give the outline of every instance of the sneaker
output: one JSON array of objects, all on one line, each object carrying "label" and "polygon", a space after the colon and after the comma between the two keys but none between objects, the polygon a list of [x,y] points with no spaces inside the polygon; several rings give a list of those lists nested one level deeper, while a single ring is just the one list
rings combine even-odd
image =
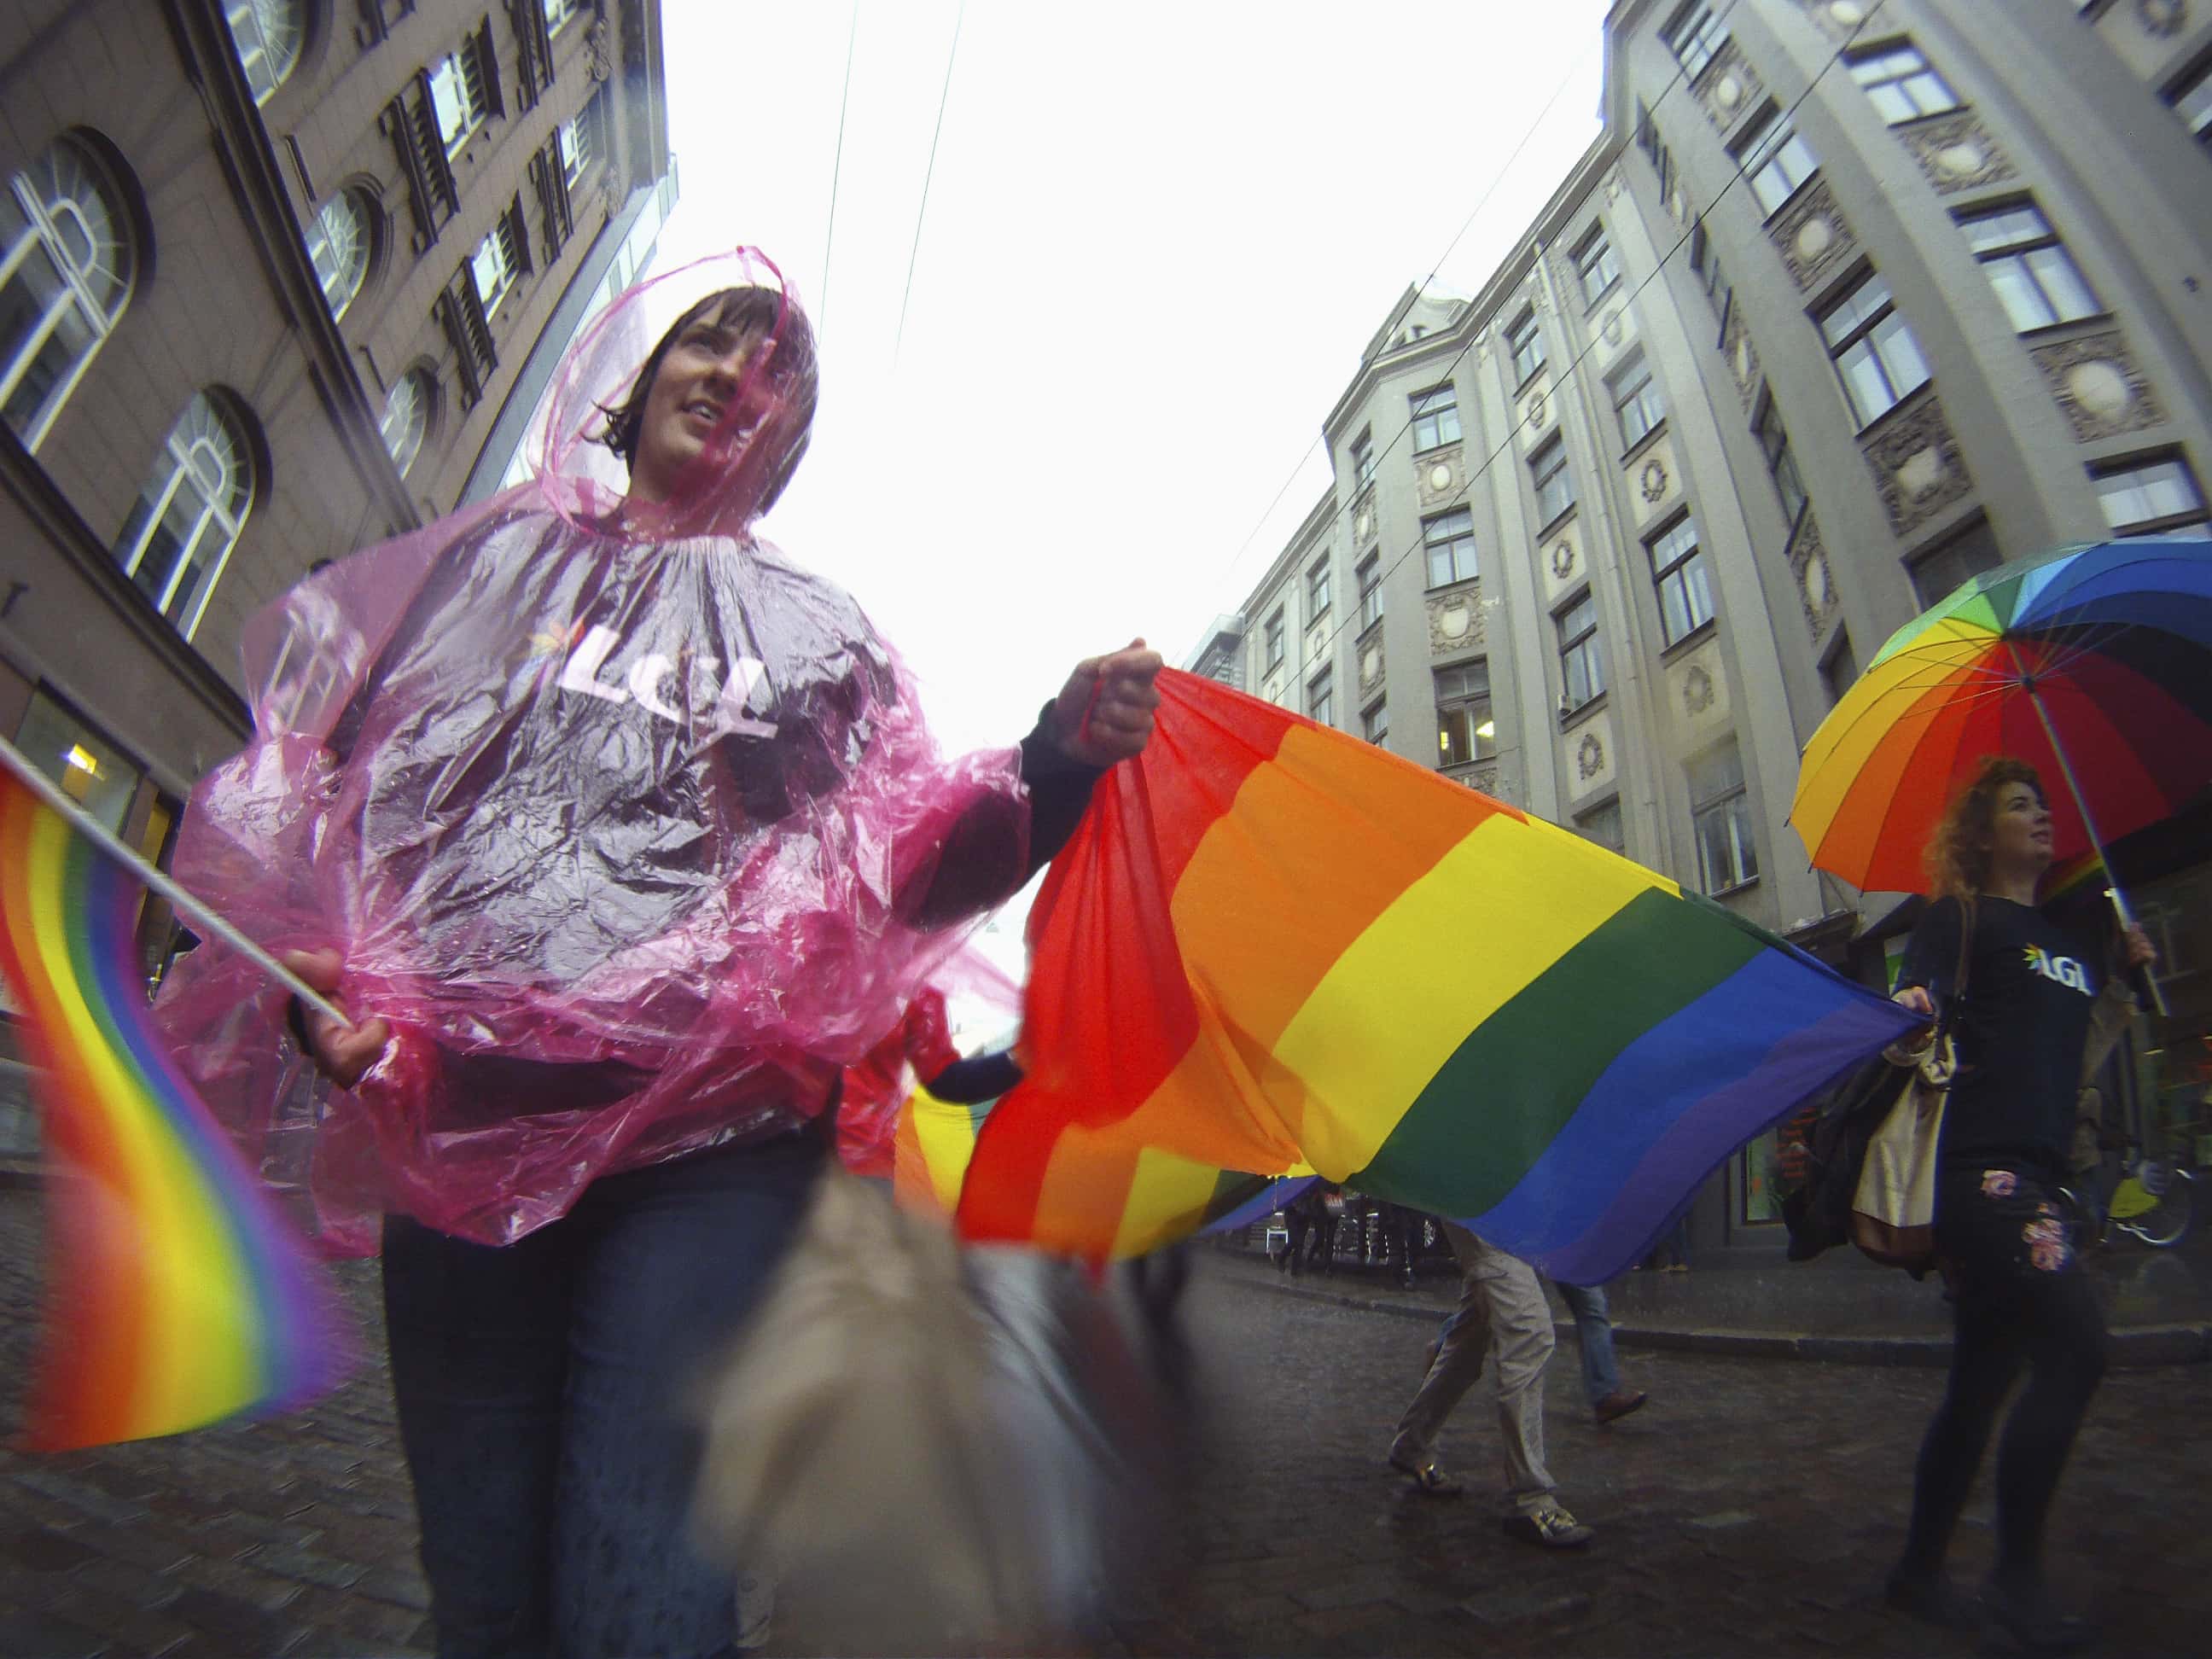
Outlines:
[{"label": "sneaker", "polygon": [[1994,1578],[1984,1584],[1979,1605],[1989,1619],[2029,1653],[2068,1653],[2090,1644],[2100,1635],[2096,1624],[2086,1618],[2058,1613],[2041,1588],[2023,1591],[2003,1588]]},{"label": "sneaker", "polygon": [[1407,1475],[1418,1491],[1429,1497],[1456,1497],[1464,1493],[1463,1483],[1445,1471],[1431,1459],[1394,1446],[1387,1460],[1390,1467]]},{"label": "sneaker", "polygon": [[1577,1521],[1564,1506],[1553,1504],[1529,1512],[1509,1516],[1502,1521],[1503,1530],[1510,1536],[1547,1548],[1571,1548],[1585,1547],[1594,1536],[1594,1529]]},{"label": "sneaker", "polygon": [[1596,1402],[1593,1409],[1595,1421],[1600,1425],[1609,1424],[1638,1410],[1648,1401],[1648,1395],[1645,1392],[1618,1389]]},{"label": "sneaker", "polygon": [[1978,1631],[1980,1621],[1970,1600],[1962,1595],[1942,1570],[1929,1573],[1910,1571],[1901,1565],[1892,1570],[1885,1583],[1884,1601],[1888,1607],[1913,1618],[1938,1627],[1963,1632]]}]

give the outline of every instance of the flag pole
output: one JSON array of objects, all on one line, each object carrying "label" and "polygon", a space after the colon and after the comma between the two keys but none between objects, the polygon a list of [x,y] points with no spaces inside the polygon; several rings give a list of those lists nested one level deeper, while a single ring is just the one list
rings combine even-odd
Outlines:
[{"label": "flag pole", "polygon": [[[2081,817],[2093,849],[2105,872],[2107,896],[2124,929],[2137,924],[2113,872],[2084,794],[2073,771],[2045,706],[2035,677],[2024,670],[2015,649],[2013,653],[2016,667],[2021,668],[2021,684],[2036,714],[2062,777]],[[2163,1018],[2171,1014],[2159,983],[2145,966],[2141,981],[2156,1012]]]},{"label": "flag pole", "polygon": [[137,853],[58,787],[9,741],[0,737],[0,763],[76,830],[128,870],[142,884],[167,900],[203,934],[233,948],[309,1006],[350,1030],[354,1023],[339,1009],[239,929]]}]

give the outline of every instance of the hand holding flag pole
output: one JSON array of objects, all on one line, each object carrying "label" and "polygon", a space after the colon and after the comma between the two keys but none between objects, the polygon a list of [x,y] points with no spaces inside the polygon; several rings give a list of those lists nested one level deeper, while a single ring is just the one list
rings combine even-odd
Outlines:
[{"label": "hand holding flag pole", "polygon": [[354,1022],[318,990],[132,849],[51,781],[27,757],[5,738],[0,738],[0,763],[82,835],[124,866],[141,883],[166,899],[202,933],[238,951],[313,1010],[351,1030]]}]

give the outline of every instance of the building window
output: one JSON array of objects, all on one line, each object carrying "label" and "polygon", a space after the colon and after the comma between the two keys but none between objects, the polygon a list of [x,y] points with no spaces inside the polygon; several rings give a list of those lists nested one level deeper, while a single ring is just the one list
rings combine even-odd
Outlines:
[{"label": "building window", "polygon": [[1355,493],[1367,485],[1375,475],[1376,461],[1371,439],[1371,432],[1363,431],[1352,442],[1351,455]]},{"label": "building window", "polygon": [[1686,80],[1695,81],[1729,39],[1729,32],[1716,16],[1711,5],[1692,3],[1680,9],[1662,33],[1662,38],[1680,63]]},{"label": "building window", "polygon": [[1555,617],[1559,645],[1563,686],[1563,714],[1570,714],[1590,702],[1606,689],[1594,599],[1587,593]]},{"label": "building window", "polygon": [[1532,307],[1508,329],[1506,340],[1517,385],[1523,385],[1544,366],[1546,359],[1544,343]]},{"label": "building window", "polygon": [[142,775],[120,750],[112,744],[43,688],[34,690],[12,741],[33,766],[101,825],[119,836],[123,833]]},{"label": "building window", "polygon": [[2173,108],[2198,143],[2212,148],[2212,57],[2198,64],[2165,92],[2166,101]]},{"label": "building window", "polygon": [[1359,594],[1359,629],[1362,633],[1379,621],[1382,614],[1382,592],[1379,551],[1371,553],[1356,567],[1355,574]]},{"label": "building window", "polygon": [[1818,171],[1818,160],[1787,116],[1770,106],[1768,112],[1737,148],[1739,166],[1765,213],[1770,216]]},{"label": "building window", "polygon": [[1663,420],[1666,411],[1646,359],[1640,356],[1610,380],[1609,387],[1619,422],[1625,451],[1637,445]]},{"label": "building window", "polygon": [[471,271],[485,319],[494,318],[505,297],[517,284],[523,271],[528,269],[527,253],[521,230],[519,199],[496,222],[471,259]]},{"label": "building window", "polygon": [[127,521],[114,555],[123,571],[188,640],[191,637],[251,509],[254,482],[247,441],[234,419],[206,392],[196,393],[167,435],[153,471]]},{"label": "building window", "polygon": [[1708,576],[1693,520],[1686,514],[1647,544],[1666,645],[1672,647],[1713,620],[1714,611]]},{"label": "building window", "polygon": [[1625,833],[1620,802],[1616,798],[1576,817],[1573,825],[1575,834],[1616,854],[1625,854]]},{"label": "building window", "polygon": [[1940,74],[1931,68],[1919,50],[1906,41],[1850,56],[1846,61],[1854,79],[1865,89],[1876,111],[1889,125],[1895,125],[1960,108],[1960,102]]},{"label": "building window", "polygon": [[1723,893],[1757,879],[1759,867],[1747,789],[1738,744],[1733,738],[1718,748],[1690,763],[1687,769],[1694,833],[1698,848],[1701,887],[1708,896]]},{"label": "building window", "polygon": [[1897,312],[1885,279],[1870,270],[1856,285],[1818,317],[1846,398],[1863,428],[1929,380],[1929,371],[1909,326]]},{"label": "building window", "polygon": [[2025,203],[1960,216],[1959,222],[2017,331],[2024,332],[2100,313],[2103,307],[2063,244],[2037,207]]},{"label": "building window", "polygon": [[1538,509],[1536,516],[1540,526],[1548,526],[1574,506],[1576,496],[1562,435],[1556,434],[1530,456],[1528,465],[1535,491]]},{"label": "building window", "polygon": [[390,389],[380,422],[383,441],[398,471],[404,478],[419,453],[428,429],[434,389],[426,373],[418,368],[403,375]]},{"label": "building window", "polygon": [[1309,717],[1321,726],[1333,726],[1333,671],[1325,667],[1308,682],[1305,709]]},{"label": "building window", "polygon": [[480,298],[471,261],[464,261],[434,303],[434,311],[454,351],[462,403],[465,409],[473,409],[483,395],[497,362],[496,349]]},{"label": "building window", "polygon": [[1307,572],[1308,611],[1309,620],[1317,619],[1328,613],[1331,607],[1331,566],[1329,556],[1325,553]]},{"label": "building window", "polygon": [[1478,660],[1434,672],[1439,748],[1438,767],[1447,768],[1495,757],[1496,733],[1486,660]]},{"label": "building window", "polygon": [[1423,520],[1423,538],[1427,558],[1428,586],[1433,588],[1474,579],[1479,575],[1477,553],[1470,510],[1462,507]]},{"label": "building window", "polygon": [[2205,521],[2207,515],[2203,491],[2185,460],[2178,453],[2157,457],[2138,458],[2093,470],[2094,485],[2108,525],[2118,535],[2148,533]]},{"label": "building window", "polygon": [[1717,322],[1724,330],[1732,298],[1732,289],[1700,222],[1692,230],[1690,256],[1691,267],[1705,290]]},{"label": "building window", "polygon": [[257,106],[264,106],[298,66],[305,36],[304,5],[299,0],[226,0],[225,15],[237,55]]},{"label": "building window", "polygon": [[118,198],[88,149],[66,138],[48,148],[28,168],[13,176],[0,199],[0,413],[27,449],[35,452],[125,309],[131,291],[137,261]]},{"label": "building window", "polygon": [[482,28],[465,40],[459,50],[441,59],[428,76],[431,102],[446,155],[450,158],[458,154],[471,135],[483,125],[494,110],[497,82],[487,19]]},{"label": "building window", "polygon": [[1846,630],[1839,629],[1833,643],[1820,661],[1820,672],[1822,684],[1831,708],[1838,702],[1858,678],[1860,671]]},{"label": "building window", "polygon": [[542,0],[542,13],[549,36],[556,33],[582,9],[583,0]]},{"label": "building window", "polygon": [[1446,383],[1414,394],[1411,399],[1414,448],[1417,453],[1460,441],[1462,434],[1455,386]]},{"label": "building window", "polygon": [[1790,447],[1790,441],[1771,390],[1763,392],[1752,425],[1793,534],[1809,501]]},{"label": "building window", "polygon": [[1280,607],[1267,621],[1263,632],[1265,657],[1263,672],[1272,672],[1281,666],[1285,659],[1286,647],[1286,629],[1285,612]]},{"label": "building window", "polygon": [[1620,270],[1614,253],[1601,227],[1593,230],[1572,254],[1586,307],[1594,305],[1619,281]]},{"label": "building window", "polygon": [[1386,698],[1371,705],[1362,711],[1361,721],[1363,739],[1370,744],[1380,746],[1386,744],[1389,733],[1388,705]]},{"label": "building window", "polygon": [[563,176],[572,191],[594,163],[603,148],[600,135],[605,112],[605,90],[595,93],[588,104],[572,118],[560,125],[558,136]]},{"label": "building window", "polygon": [[2002,562],[2002,556],[1987,520],[1978,518],[1911,562],[1907,570],[1918,603],[1923,610],[1938,603],[1978,574],[1995,568]]},{"label": "building window", "polygon": [[370,251],[370,220],[356,191],[343,191],[305,228],[304,241],[334,320],[341,319],[361,289],[367,272]]}]

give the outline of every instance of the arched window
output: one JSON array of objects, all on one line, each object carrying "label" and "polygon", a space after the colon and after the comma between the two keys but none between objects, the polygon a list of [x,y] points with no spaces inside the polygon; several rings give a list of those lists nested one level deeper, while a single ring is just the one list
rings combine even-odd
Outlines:
[{"label": "arched window", "polygon": [[385,445],[403,478],[416,458],[428,429],[434,391],[424,371],[419,368],[408,371],[391,388],[380,423]]},{"label": "arched window", "polygon": [[357,192],[341,191],[304,229],[305,242],[334,320],[340,319],[361,289],[369,260],[371,233],[368,214]]},{"label": "arched window", "polygon": [[126,306],[135,266],[130,233],[118,195],[88,147],[65,137],[51,147],[26,170],[13,176],[0,203],[0,413],[27,448],[35,451]]},{"label": "arched window", "polygon": [[169,434],[115,550],[123,570],[186,638],[191,637],[252,507],[254,485],[251,453],[246,434],[218,400],[205,392],[196,393]]},{"label": "arched window", "polygon": [[300,63],[306,33],[304,0],[226,0],[225,11],[237,53],[257,106],[264,106]]}]

